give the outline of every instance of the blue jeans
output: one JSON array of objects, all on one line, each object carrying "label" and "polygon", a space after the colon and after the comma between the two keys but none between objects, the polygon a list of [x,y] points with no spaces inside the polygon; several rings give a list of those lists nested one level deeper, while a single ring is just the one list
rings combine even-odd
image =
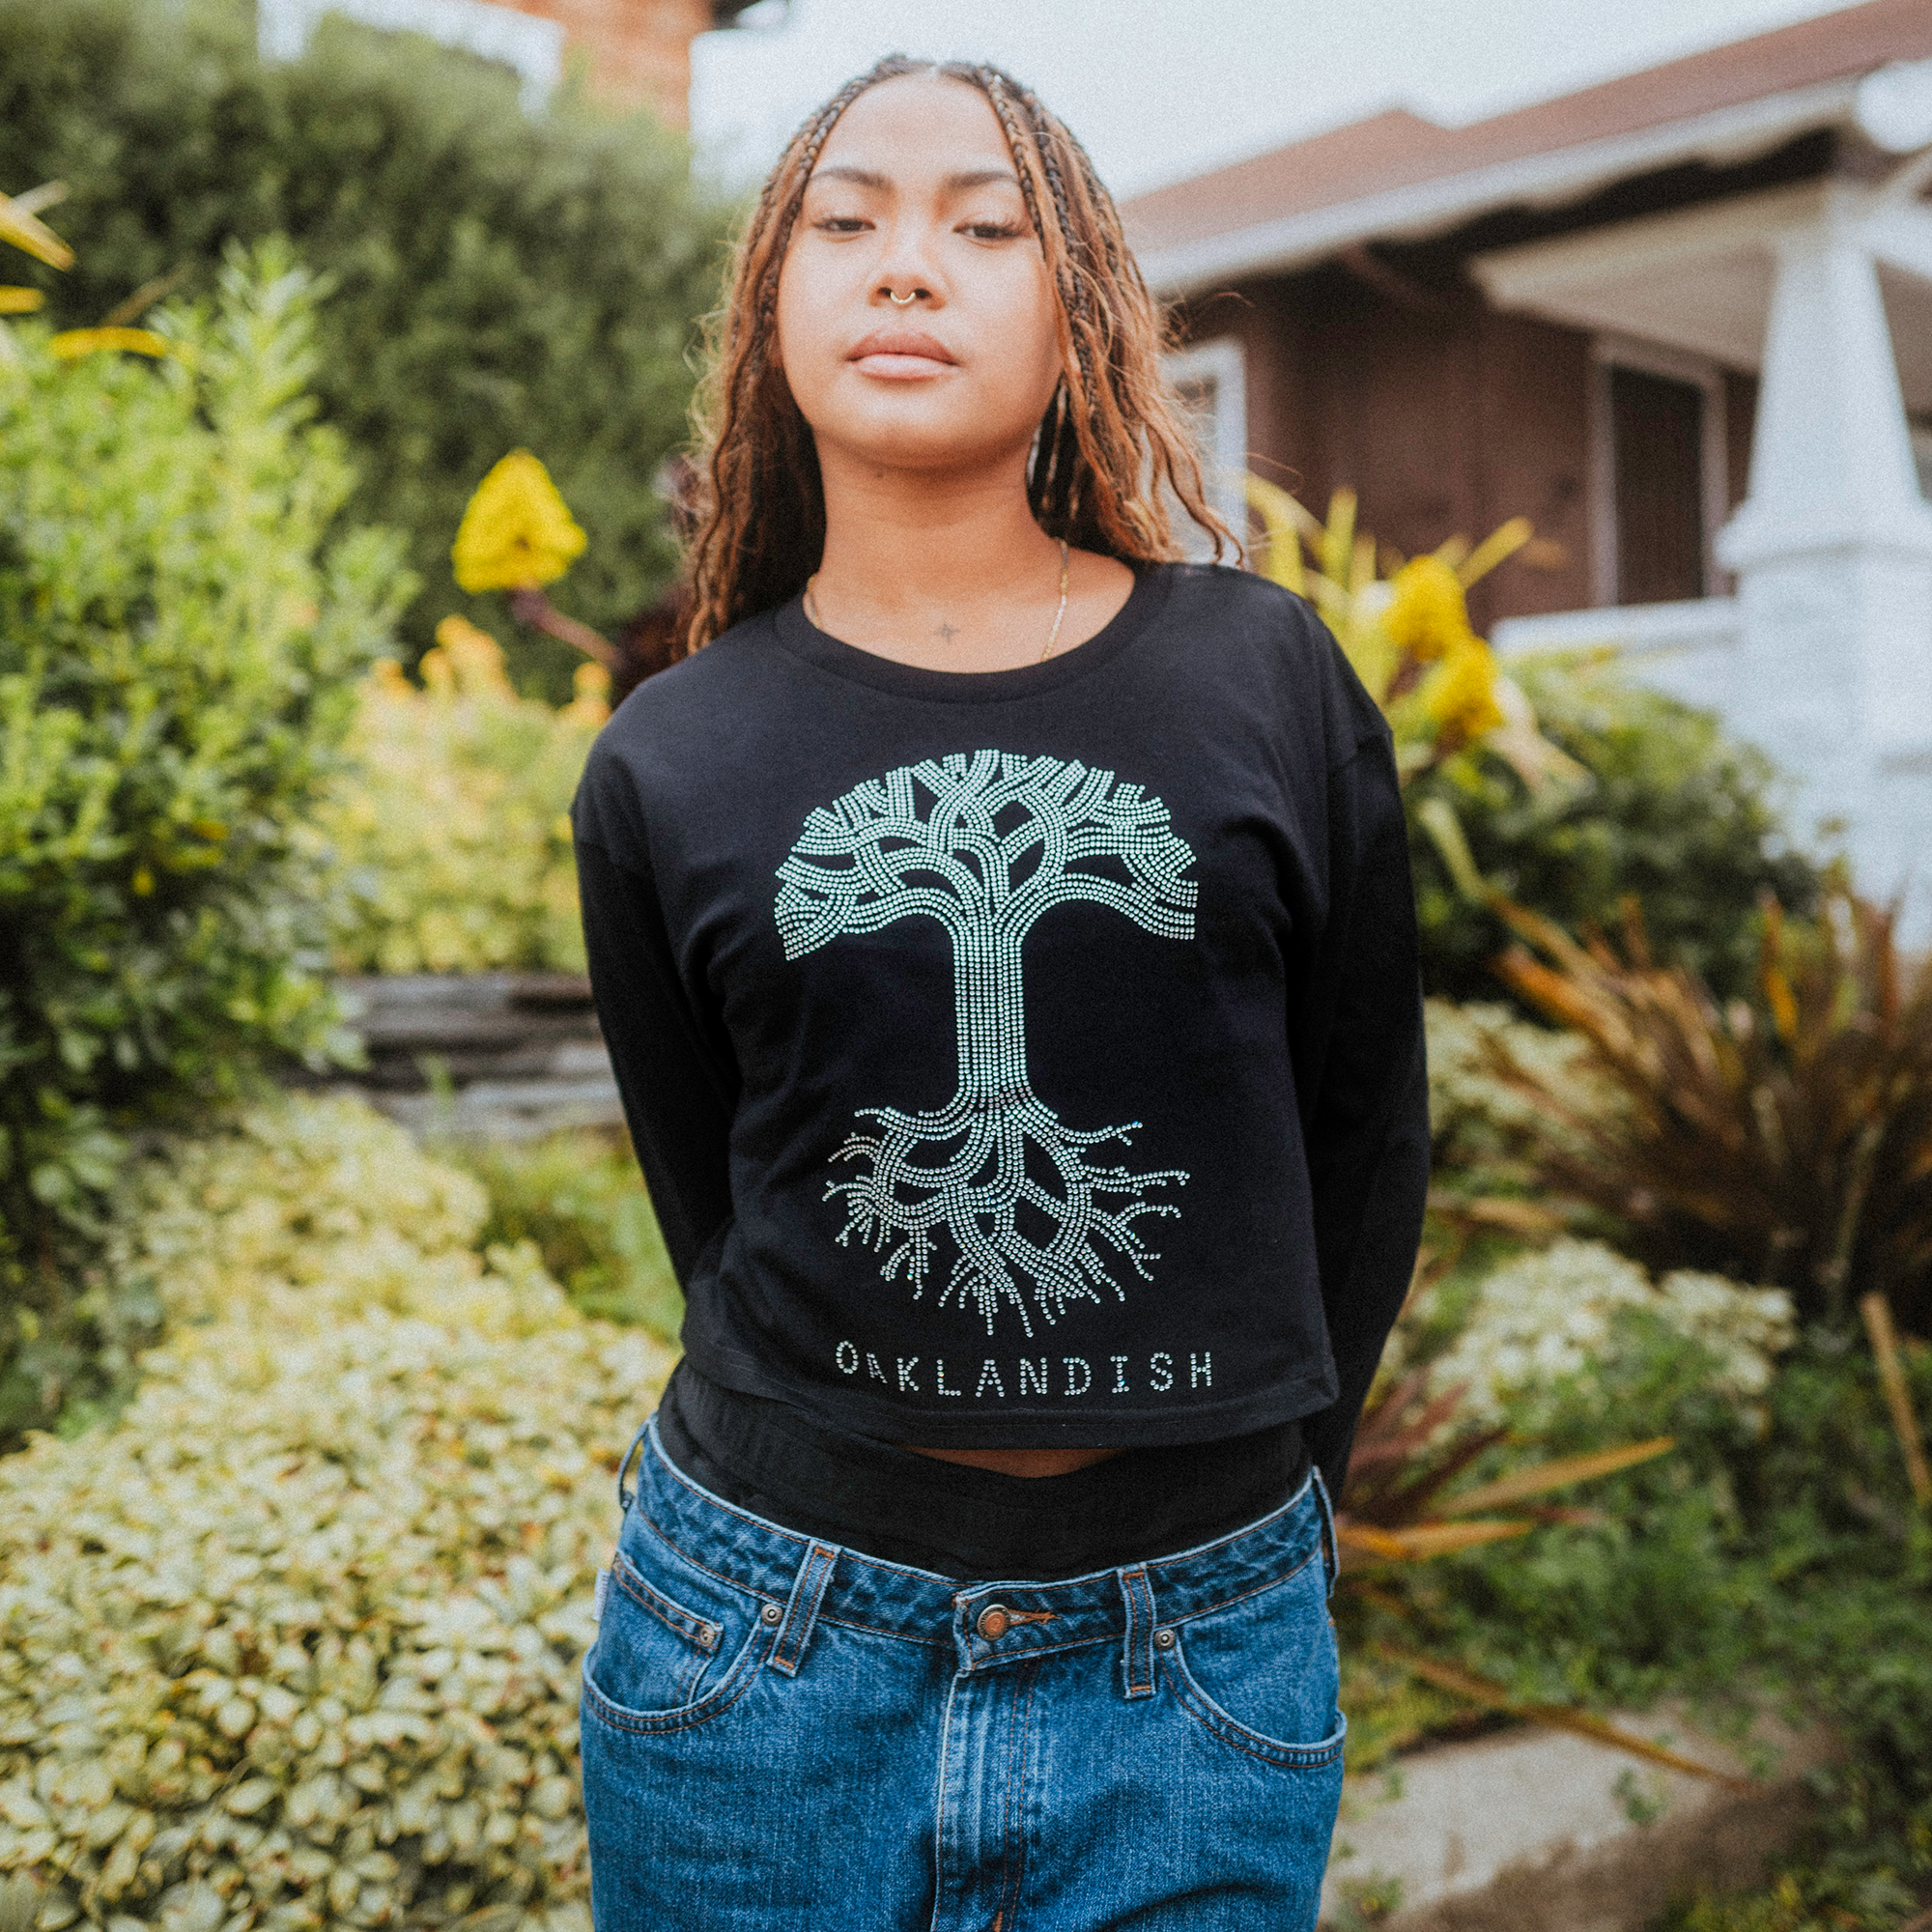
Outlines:
[{"label": "blue jeans", "polygon": [[965,1583],[857,1554],[774,1525],[699,1490],[669,1463],[647,1426],[635,1497],[618,1479],[625,1518],[582,1690],[582,1749],[597,1932],[1288,1932],[1313,1927],[1344,1772],[1335,1643],[1327,1609],[1334,1544],[1319,1475],[1274,1514],[1197,1549],[1063,1581]]}]

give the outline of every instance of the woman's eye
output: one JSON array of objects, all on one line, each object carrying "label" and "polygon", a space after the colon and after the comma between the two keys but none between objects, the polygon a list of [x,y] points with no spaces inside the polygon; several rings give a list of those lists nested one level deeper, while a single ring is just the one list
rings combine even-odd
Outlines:
[{"label": "woman's eye", "polygon": [[978,240],[992,240],[1014,239],[1026,233],[1024,226],[1011,222],[985,221],[962,224],[963,232]]},{"label": "woman's eye", "polygon": [[816,231],[834,234],[848,234],[861,232],[870,225],[864,217],[829,215],[818,219],[811,224]]}]

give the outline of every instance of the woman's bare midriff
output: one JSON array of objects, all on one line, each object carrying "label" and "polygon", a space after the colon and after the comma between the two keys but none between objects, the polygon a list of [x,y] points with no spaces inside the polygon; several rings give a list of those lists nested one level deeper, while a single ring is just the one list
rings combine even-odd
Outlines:
[{"label": "woman's bare midriff", "polygon": [[923,1448],[908,1444],[903,1446],[920,1455],[1009,1475],[1031,1478],[1064,1475],[1085,1468],[1122,1453],[1118,1448],[978,1450]]}]

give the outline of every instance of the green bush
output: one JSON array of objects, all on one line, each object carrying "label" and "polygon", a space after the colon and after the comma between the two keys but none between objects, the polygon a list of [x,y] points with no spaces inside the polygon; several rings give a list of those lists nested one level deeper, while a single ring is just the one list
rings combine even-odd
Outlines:
[{"label": "green bush", "polygon": [[65,1443],[44,1435],[0,1464],[0,1907],[10,1927],[317,1932],[328,1926],[465,1927],[467,1932],[589,1932],[577,1748],[578,1663],[590,1639],[593,1575],[615,1526],[611,1475],[670,1363],[661,1344],[575,1315],[528,1248],[477,1257],[483,1192],[356,1101],[298,1100],[247,1113],[230,1127],[138,1166],[108,1242],[108,1268],[151,1281],[175,1327],[119,1423]]},{"label": "green bush", "polygon": [[[1713,716],[1632,684],[1611,664],[1548,660],[1511,666],[1534,705],[1543,733],[1589,771],[1589,784],[1533,794],[1506,762],[1492,755],[1465,756],[1409,786],[1409,810],[1435,796],[1452,804],[1485,878],[1510,897],[1574,931],[1589,922],[1615,926],[1625,895],[1635,897],[1657,956],[1691,968],[1725,998],[1748,986],[1758,956],[1758,900],[1768,891],[1791,912],[1808,913],[1818,900],[1820,870],[1783,838],[1774,768],[1760,753],[1726,740]],[[1500,986],[1487,966],[1510,937],[1498,918],[1458,892],[1434,843],[1417,828],[1411,836],[1427,988],[1453,999],[1496,998]]]},{"label": "green bush", "polygon": [[336,965],[348,973],[451,973],[523,969],[582,972],[584,956],[568,810],[591,742],[608,716],[608,676],[598,665],[578,668],[579,696],[561,709],[515,693],[495,640],[460,617],[449,617],[419,666],[421,685],[412,684],[391,660],[363,682],[348,748],[356,765],[337,782],[319,821],[336,857],[341,923],[333,942]]},{"label": "green bush", "polygon": [[[189,290],[210,284],[228,241],[282,234],[338,289],[320,321],[316,394],[352,449],[359,478],[351,512],[407,532],[423,593],[405,620],[412,656],[428,647],[435,623],[454,609],[486,625],[501,614],[500,599],[462,597],[450,575],[448,550],[469,492],[506,450],[526,445],[543,459],[591,539],[565,599],[573,615],[613,631],[655,598],[675,561],[651,483],[664,456],[684,439],[696,318],[714,302],[724,211],[690,181],[687,147],[639,115],[619,119],[560,99],[541,119],[524,116],[513,74],[412,36],[381,34],[326,18],[302,60],[265,68],[254,55],[252,9],[223,0],[0,0],[0,178],[15,188],[55,176],[71,186],[56,218],[80,258],[70,275],[35,272],[63,325],[94,324],[148,281],[184,273]],[[551,696],[566,697],[574,652],[528,633],[517,642],[519,679],[542,671]]]},{"label": "green bush", "polygon": [[97,1232],[127,1131],[234,1096],[274,1058],[322,1059],[340,1040],[327,986],[321,857],[302,828],[331,777],[353,701],[352,679],[384,639],[402,582],[392,542],[335,523],[352,482],[338,437],[309,421],[313,286],[279,247],[228,265],[213,303],[162,319],[178,349],[163,365],[99,354],[69,366],[50,358],[38,325],[17,330],[24,361],[0,388],[0,1247],[9,1316],[0,1339],[0,1441],[111,1383],[138,1311],[115,1310],[70,1266],[72,1238]]},{"label": "green bush", "polygon": [[[1654,1284],[1641,1267],[1599,1242],[1563,1238],[1543,1249],[1525,1250],[1487,1271],[1469,1295],[1458,1295],[1453,1339],[1429,1360],[1429,1389],[1461,1392],[1457,1414],[1464,1427],[1503,1427],[1534,1437],[1576,1411],[1624,1431],[1629,1421],[1610,1397],[1630,1359],[1674,1349],[1673,1336],[1697,1345],[1696,1379],[1703,1395],[1732,1406],[1747,1440],[1762,1426],[1762,1400],[1773,1379],[1775,1361],[1795,1339],[1790,1297],[1780,1291],[1748,1289],[1715,1275],[1674,1270]],[[1434,1327],[1437,1291],[1424,1290],[1415,1296],[1383,1362],[1383,1374],[1401,1365],[1407,1331]]]},{"label": "green bush", "polygon": [[648,1196],[626,1137],[585,1130],[559,1134],[540,1142],[473,1144],[448,1149],[444,1158],[473,1174],[487,1192],[489,1206],[480,1239],[486,1244],[530,1242],[579,1312],[648,1329],[669,1342],[678,1338],[685,1305]]},{"label": "green bush", "polygon": [[[1401,1623],[1355,1600],[1344,1645],[1360,1659],[1383,1636],[1502,1681],[1522,1700],[1629,1710],[1666,1696],[1686,1701],[1714,1735],[1762,1703],[1801,1722],[1829,1724],[1844,1743],[1842,1761],[1815,1779],[1825,1804],[1789,1874],[1768,1893],[1724,1906],[1706,1900],[1670,1917],[1670,1932],[1891,1932],[1932,1901],[1932,1533],[1915,1511],[1869,1352],[1839,1329],[1808,1328],[1783,1357],[1761,1399],[1741,1408],[1709,1340],[1636,1307],[1623,1308],[1589,1376],[1556,1379],[1539,1394],[1538,1452],[1581,1454],[1604,1446],[1606,1415],[1620,1436],[1674,1435],[1675,1451],[1565,1496],[1585,1508],[1578,1520],[1393,1575],[1385,1584],[1410,1606]],[[1932,1411],[1932,1348],[1908,1349],[1914,1402]],[[1491,1452],[1470,1474],[1501,1474],[1524,1453],[1515,1444]]]}]

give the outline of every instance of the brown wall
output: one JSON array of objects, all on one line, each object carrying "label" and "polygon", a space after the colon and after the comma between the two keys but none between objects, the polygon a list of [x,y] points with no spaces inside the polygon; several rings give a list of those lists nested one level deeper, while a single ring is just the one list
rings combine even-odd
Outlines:
[{"label": "brown wall", "polygon": [[566,30],[566,59],[576,56],[587,61],[591,95],[614,107],[647,107],[666,125],[679,129],[689,126],[690,42],[713,25],[710,0],[508,0],[519,11],[557,21]]},{"label": "brown wall", "polygon": [[1471,617],[1485,630],[1499,617],[1581,608],[1589,603],[1587,340],[1583,333],[1489,310],[1472,292],[1394,301],[1334,268],[1250,285],[1197,305],[1186,320],[1192,339],[1233,335],[1245,349],[1249,441],[1256,469],[1289,487],[1321,516],[1334,488],[1350,485],[1360,495],[1359,526],[1405,554],[1415,554],[1457,533],[1477,541],[1513,514],[1531,518],[1538,540],[1472,591]]}]

